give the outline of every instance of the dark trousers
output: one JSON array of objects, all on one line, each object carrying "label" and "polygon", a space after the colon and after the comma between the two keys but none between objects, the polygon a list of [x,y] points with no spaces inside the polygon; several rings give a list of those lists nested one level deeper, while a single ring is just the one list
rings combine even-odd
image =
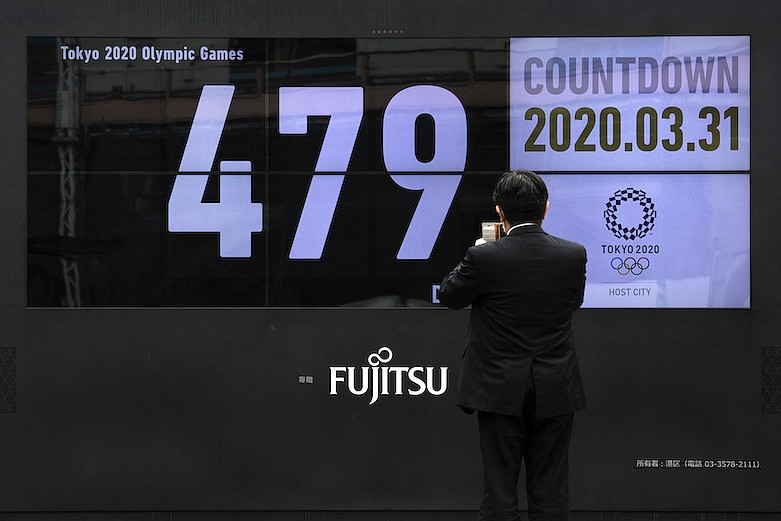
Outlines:
[{"label": "dark trousers", "polygon": [[[568,474],[568,456],[574,413],[546,418],[535,418],[533,406],[524,407],[524,415],[520,417],[478,411],[479,432],[484,471],[484,491],[478,521],[519,521],[517,486],[521,465],[525,461],[527,483],[526,488],[530,521],[569,521]],[[528,394],[533,404],[534,398],[532,392]]]}]

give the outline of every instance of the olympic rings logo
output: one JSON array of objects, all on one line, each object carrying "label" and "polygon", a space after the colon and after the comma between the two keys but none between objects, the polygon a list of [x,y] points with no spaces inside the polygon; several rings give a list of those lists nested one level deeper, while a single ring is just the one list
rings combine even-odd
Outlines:
[{"label": "olympic rings logo", "polygon": [[617,271],[620,275],[625,276],[631,274],[638,276],[651,266],[648,258],[644,257],[637,259],[630,257],[623,259],[619,257],[615,257],[610,261],[611,268]]}]

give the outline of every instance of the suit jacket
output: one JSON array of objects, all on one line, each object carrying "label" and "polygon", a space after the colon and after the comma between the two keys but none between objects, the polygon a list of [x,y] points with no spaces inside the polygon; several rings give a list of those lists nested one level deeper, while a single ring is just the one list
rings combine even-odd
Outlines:
[{"label": "suit jacket", "polygon": [[464,259],[441,283],[439,296],[441,302],[454,310],[472,304],[466,347],[459,377],[458,405],[468,412],[475,410],[522,416],[525,394],[532,383],[536,396],[536,416],[541,418],[564,414],[586,408],[582,382],[571,334],[571,316],[582,303],[585,285],[586,250],[582,245],[549,235],[537,224],[516,228],[509,235],[494,242],[469,248]]}]

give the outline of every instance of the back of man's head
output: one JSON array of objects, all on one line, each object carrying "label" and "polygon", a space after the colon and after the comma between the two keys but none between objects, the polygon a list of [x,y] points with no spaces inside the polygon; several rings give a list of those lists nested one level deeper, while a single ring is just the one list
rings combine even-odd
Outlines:
[{"label": "back of man's head", "polygon": [[544,217],[548,200],[548,192],[545,183],[536,173],[526,170],[515,170],[506,173],[500,178],[495,187],[493,194],[493,202],[499,206],[508,222],[513,225],[525,222],[542,222]]}]

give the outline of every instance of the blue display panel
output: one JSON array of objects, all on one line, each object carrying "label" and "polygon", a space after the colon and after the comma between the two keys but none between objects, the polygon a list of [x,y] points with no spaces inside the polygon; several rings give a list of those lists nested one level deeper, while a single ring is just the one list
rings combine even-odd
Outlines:
[{"label": "blue display panel", "polygon": [[587,277],[584,307],[617,308],[748,308],[750,304],[750,277],[749,174],[611,174],[553,175],[544,176],[550,192],[550,209],[543,227],[550,233],[578,241],[586,247],[588,256]]},{"label": "blue display panel", "polygon": [[511,167],[545,171],[749,171],[750,85],[749,37],[677,37],[576,38],[520,38],[512,40],[510,56],[511,76]]},{"label": "blue display panel", "polygon": [[[750,42],[748,36],[581,38],[516,38],[510,44],[510,167],[546,172],[552,207],[544,226],[548,232],[584,243],[589,255],[585,307],[746,308],[750,306],[749,220],[750,118]],[[579,173],[565,176],[554,172]]]}]

